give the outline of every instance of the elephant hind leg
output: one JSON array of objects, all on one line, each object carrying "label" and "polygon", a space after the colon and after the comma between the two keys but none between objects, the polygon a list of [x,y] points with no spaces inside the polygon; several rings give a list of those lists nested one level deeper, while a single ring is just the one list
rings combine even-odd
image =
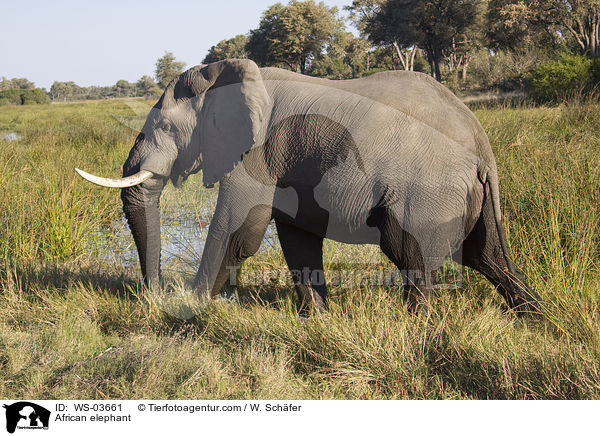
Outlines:
[{"label": "elephant hind leg", "polygon": [[312,304],[318,312],[327,309],[327,290],[323,265],[323,237],[313,234],[276,219],[277,232],[284,256],[290,270],[295,287],[299,297],[299,310],[301,314],[307,314],[309,308]]},{"label": "elephant hind leg", "polygon": [[271,207],[264,205],[257,205],[251,209],[241,227],[235,231],[230,235],[225,254],[218,273],[211,293],[211,297],[216,296],[231,277],[236,274],[242,262],[249,257],[253,256],[259,249],[271,218]]},{"label": "elephant hind leg", "polygon": [[402,273],[404,290],[403,297],[407,304],[410,311],[415,312],[423,305],[427,305],[431,285],[421,249],[417,241],[410,233],[403,229],[393,211],[387,208],[382,207],[373,209],[367,223],[377,227],[380,232],[380,247],[383,252],[396,266]]},{"label": "elephant hind leg", "polygon": [[541,299],[537,293],[529,287],[524,276],[516,267],[502,247],[502,237],[507,247],[504,229],[496,225],[493,207],[488,185],[486,185],[482,211],[480,216],[473,229],[464,241],[461,253],[453,256],[455,260],[464,265],[475,269],[483,274],[497,289],[507,302],[510,308],[520,312],[542,312]]}]

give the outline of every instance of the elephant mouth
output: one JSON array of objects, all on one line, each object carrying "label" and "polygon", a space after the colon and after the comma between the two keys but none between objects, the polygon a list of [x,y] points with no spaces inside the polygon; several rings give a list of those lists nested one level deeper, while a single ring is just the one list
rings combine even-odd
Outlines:
[{"label": "elephant mouth", "polygon": [[[171,177],[170,177],[172,182],[175,187],[179,187],[182,183],[186,181],[189,176],[194,174],[198,172],[202,169],[202,154],[198,158],[178,159],[176,160],[172,170]],[[192,161],[192,165],[186,168],[183,164],[185,162],[189,162]]]},{"label": "elephant mouth", "polygon": [[153,173],[146,170],[142,170],[130,176],[115,179],[109,178],[105,178],[93,175],[77,168],[74,170],[83,178],[93,183],[104,187],[115,188],[126,188],[138,185],[152,177]]}]

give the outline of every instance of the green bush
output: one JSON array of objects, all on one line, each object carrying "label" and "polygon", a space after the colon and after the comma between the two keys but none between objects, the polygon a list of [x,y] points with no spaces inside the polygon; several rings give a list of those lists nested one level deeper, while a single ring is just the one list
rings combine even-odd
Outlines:
[{"label": "green bush", "polygon": [[9,89],[7,90],[0,90],[0,101],[2,101],[4,105],[5,104],[22,104],[20,96],[21,90],[17,89]]},{"label": "green bush", "polygon": [[22,104],[46,104],[50,103],[50,99],[48,95],[41,89],[37,88],[38,89],[26,90],[21,94],[21,98]]},{"label": "green bush", "polygon": [[42,89],[36,88],[38,89],[14,89],[0,90],[0,105],[5,105],[9,104],[18,105],[41,104],[47,104],[51,102],[47,94]]},{"label": "green bush", "polygon": [[534,68],[530,76],[528,91],[529,95],[538,102],[559,101],[577,94],[586,94],[594,90],[600,79],[600,60],[593,60],[581,55],[564,55],[558,60],[550,63],[544,64]]}]

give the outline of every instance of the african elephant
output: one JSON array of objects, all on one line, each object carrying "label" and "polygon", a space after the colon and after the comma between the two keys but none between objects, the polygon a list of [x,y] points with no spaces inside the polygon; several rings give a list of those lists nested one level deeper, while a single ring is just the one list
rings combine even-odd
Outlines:
[{"label": "african elephant", "polygon": [[136,244],[145,283],[152,288],[160,284],[160,246],[159,203],[161,192],[169,180],[177,186],[202,168],[203,185],[209,187],[220,181],[217,201],[194,286],[200,297],[209,298],[220,292],[233,269],[258,250],[270,219],[274,219],[283,252],[302,304],[312,301],[319,309],[327,306],[327,290],[323,270],[323,238],[345,242],[379,244],[383,252],[401,270],[417,271],[405,285],[408,295],[424,294],[431,286],[430,275],[449,257],[484,274],[513,308],[519,311],[542,311],[540,300],[511,261],[501,217],[497,167],[487,136],[473,113],[447,89],[425,74],[400,71],[381,72],[362,79],[333,81],[310,77],[277,68],[259,68],[250,60],[231,59],[189,69],[171,82],[152,110],[123,167],[123,179],[105,179],[79,172],[90,180],[103,185],[121,187],[123,207]]}]

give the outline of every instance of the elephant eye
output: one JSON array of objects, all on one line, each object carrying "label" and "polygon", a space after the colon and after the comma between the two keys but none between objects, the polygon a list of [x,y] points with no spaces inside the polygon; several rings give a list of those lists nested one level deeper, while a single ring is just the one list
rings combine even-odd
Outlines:
[{"label": "elephant eye", "polygon": [[171,123],[164,121],[159,123],[158,128],[166,132],[170,132],[172,128],[171,125]]}]

